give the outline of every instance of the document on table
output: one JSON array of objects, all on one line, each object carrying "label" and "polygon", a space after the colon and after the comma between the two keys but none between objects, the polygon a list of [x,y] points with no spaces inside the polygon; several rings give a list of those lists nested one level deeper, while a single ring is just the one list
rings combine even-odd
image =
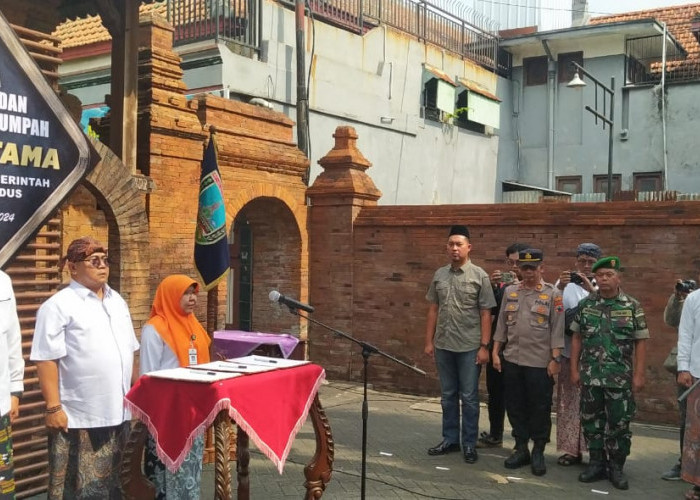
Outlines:
[{"label": "document on table", "polygon": [[206,370],[218,372],[222,372],[242,374],[247,373],[257,373],[274,370],[278,367],[271,365],[259,365],[244,363],[234,360],[229,360],[221,361],[222,360],[191,366],[192,369],[201,370]]},{"label": "document on table", "polygon": [[217,371],[202,369],[195,369],[192,367],[180,367],[176,368],[155,371],[146,373],[146,375],[153,377],[175,380],[208,383],[232,378],[242,375],[240,373]]},{"label": "document on table", "polygon": [[268,357],[256,355],[243,356],[245,357],[234,358],[226,361],[233,363],[237,363],[249,365],[266,366],[271,369],[275,369],[299,366],[310,363],[310,361]]}]

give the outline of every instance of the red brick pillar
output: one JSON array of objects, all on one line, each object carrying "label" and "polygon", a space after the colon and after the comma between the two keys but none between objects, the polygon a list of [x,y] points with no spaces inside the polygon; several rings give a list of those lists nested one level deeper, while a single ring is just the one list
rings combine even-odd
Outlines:
[{"label": "red brick pillar", "polygon": [[[381,194],[365,171],[372,165],[357,148],[358,135],[353,127],[341,126],[334,131],[335,147],[318,162],[325,169],[306,192],[310,201],[309,220],[309,267],[310,301],[316,308],[313,318],[361,339],[361,332],[353,332],[353,245],[354,221],[364,206],[375,206]],[[325,367],[330,377],[345,378],[354,370],[361,370],[360,348],[346,340],[337,338],[320,326],[309,324],[309,358]]]}]

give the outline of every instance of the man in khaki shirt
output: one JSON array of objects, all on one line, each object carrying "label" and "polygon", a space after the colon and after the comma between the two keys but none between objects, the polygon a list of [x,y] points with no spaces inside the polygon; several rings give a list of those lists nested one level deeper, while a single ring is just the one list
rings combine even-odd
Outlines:
[{"label": "man in khaki shirt", "polygon": [[[476,450],[479,415],[478,382],[481,365],[489,362],[488,346],[491,330],[491,309],[496,304],[488,275],[483,269],[472,264],[469,258],[471,247],[468,228],[460,225],[451,227],[448,239],[447,248],[451,263],[437,270],[431,282],[426,298],[430,303],[426,327],[425,354],[434,357],[441,386],[442,424],[443,442],[428,450],[428,455],[440,455],[460,450],[460,441],[466,463],[474,463],[479,459]],[[460,398],[461,402],[461,440],[460,435]]]},{"label": "man in khaki shirt", "polygon": [[[564,311],[561,291],[542,279],[543,265],[543,254],[541,250],[531,248],[520,252],[518,264],[521,270],[522,281],[505,289],[497,324],[492,355],[494,368],[504,373],[506,409],[516,443],[514,452],[504,463],[506,468],[514,469],[532,463],[532,473],[539,476],[546,473],[544,458],[544,448],[550,436],[553,377],[560,371],[561,351],[564,345]],[[531,457],[528,445],[530,438],[534,442]],[[499,352],[503,343],[507,343],[500,359]]]}]

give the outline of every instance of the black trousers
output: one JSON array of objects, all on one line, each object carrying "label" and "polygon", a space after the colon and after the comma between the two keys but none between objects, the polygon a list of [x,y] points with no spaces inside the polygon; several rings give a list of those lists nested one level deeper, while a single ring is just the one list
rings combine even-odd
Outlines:
[{"label": "black trousers", "polygon": [[517,365],[504,360],[502,364],[504,380],[507,412],[509,420],[513,430],[512,434],[517,443],[525,443],[529,440],[544,442],[549,442],[551,427],[551,416],[552,398],[554,381],[547,373],[547,369]]},{"label": "black trousers", "polygon": [[504,381],[503,373],[495,370],[490,360],[486,367],[486,385],[488,393],[488,411],[490,427],[490,435],[496,438],[502,438],[504,429],[505,409],[505,398]]}]

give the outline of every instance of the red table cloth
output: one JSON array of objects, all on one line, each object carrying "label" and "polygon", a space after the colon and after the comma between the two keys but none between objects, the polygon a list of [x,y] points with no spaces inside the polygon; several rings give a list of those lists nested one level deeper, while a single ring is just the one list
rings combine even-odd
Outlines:
[{"label": "red table cloth", "polygon": [[325,377],[325,372],[319,365],[307,364],[301,366],[254,374],[250,374],[211,383],[201,383],[142,376],[125,397],[125,404],[132,414],[146,425],[156,442],[157,454],[169,470],[174,472],[180,467],[195,438],[205,432],[220,411],[227,410],[230,416],[241,429],[247,433],[253,442],[276,466],[281,474],[295,436],[305,421],[312,403],[320,385]]}]

